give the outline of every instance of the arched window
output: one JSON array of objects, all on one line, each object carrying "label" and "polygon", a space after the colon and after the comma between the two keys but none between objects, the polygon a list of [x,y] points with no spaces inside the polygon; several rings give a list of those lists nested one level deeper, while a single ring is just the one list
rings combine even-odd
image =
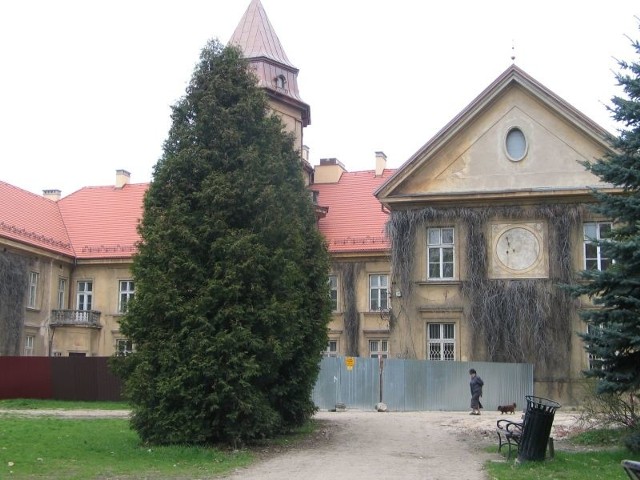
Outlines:
[{"label": "arched window", "polygon": [[285,75],[278,75],[274,80],[276,88],[284,90],[285,88],[286,80],[284,76]]}]

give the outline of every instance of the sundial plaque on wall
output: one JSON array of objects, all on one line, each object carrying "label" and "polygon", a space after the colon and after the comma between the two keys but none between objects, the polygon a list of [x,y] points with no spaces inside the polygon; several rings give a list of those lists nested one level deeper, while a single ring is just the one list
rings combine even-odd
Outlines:
[{"label": "sundial plaque on wall", "polygon": [[506,223],[492,224],[491,228],[490,273],[491,278],[548,278],[547,232],[545,223],[539,222],[530,223]]}]

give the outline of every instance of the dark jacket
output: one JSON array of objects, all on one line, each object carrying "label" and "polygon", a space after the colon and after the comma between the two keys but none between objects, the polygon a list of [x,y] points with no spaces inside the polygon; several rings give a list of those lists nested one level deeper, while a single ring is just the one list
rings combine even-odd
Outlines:
[{"label": "dark jacket", "polygon": [[477,375],[476,375],[471,378],[470,382],[470,386],[471,394],[472,396],[477,398],[482,396],[482,388],[484,384],[483,380]]}]

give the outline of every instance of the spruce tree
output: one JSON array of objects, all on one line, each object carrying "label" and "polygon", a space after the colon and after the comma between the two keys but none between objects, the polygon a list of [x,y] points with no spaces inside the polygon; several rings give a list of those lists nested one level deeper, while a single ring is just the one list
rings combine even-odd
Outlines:
[{"label": "spruce tree", "polygon": [[[585,163],[586,168],[605,182],[621,189],[621,193],[611,193],[601,190],[594,192],[598,202],[594,207],[595,211],[615,223],[609,237],[598,242],[606,258],[613,259],[613,264],[606,270],[589,270],[581,273],[586,282],[574,288],[575,295],[588,295],[597,308],[584,311],[581,316],[591,327],[589,333],[582,335],[586,349],[595,359],[591,370],[587,374],[598,379],[598,391],[602,393],[635,392],[640,386],[640,63],[620,61],[616,78],[626,95],[612,98],[611,116],[622,125],[618,136],[611,138],[612,151],[599,160]],[[632,43],[636,53],[640,54],[640,44],[636,41]]]},{"label": "spruce tree", "polygon": [[319,370],[320,352],[326,347],[329,314],[328,253],[317,227],[312,201],[303,179],[299,153],[295,151],[293,135],[285,132],[282,121],[269,111],[267,99],[239,50],[211,40],[203,50],[184,97],[172,109],[173,122],[144,201],[144,211],[139,230],[141,241],[133,266],[136,293],[120,329],[135,344],[135,352],[120,368],[133,409],[132,424],[144,441],[152,443],[243,443],[279,433],[306,421],[316,411],[310,396]]}]

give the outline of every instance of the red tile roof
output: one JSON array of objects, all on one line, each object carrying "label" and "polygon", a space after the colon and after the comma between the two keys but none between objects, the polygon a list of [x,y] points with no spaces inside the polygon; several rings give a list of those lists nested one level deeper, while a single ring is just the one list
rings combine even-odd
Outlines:
[{"label": "red tile roof", "polygon": [[390,249],[390,244],[385,235],[385,225],[388,219],[388,214],[384,212],[378,200],[373,196],[373,192],[385,182],[395,171],[386,168],[381,176],[375,177],[375,171],[344,172],[338,183],[324,184],[313,184],[310,188],[318,192],[317,204],[328,208],[328,214],[319,220],[319,227],[327,241],[330,253],[364,253],[368,252],[379,253]]},{"label": "red tile roof", "polygon": [[[143,198],[149,184],[128,184],[120,188],[112,186],[85,187],[56,202],[0,181],[0,236],[80,259],[103,259],[130,258],[135,252],[139,238],[137,227],[143,212]],[[374,171],[344,172],[338,183],[326,184],[314,184],[310,187],[318,193],[318,205],[328,208],[327,215],[319,220],[319,228],[326,239],[331,253],[379,253],[388,250],[390,246],[384,232],[388,217],[373,194],[395,171],[387,169],[382,176],[376,177]]]},{"label": "red tile roof", "polygon": [[149,185],[145,184],[127,184],[120,188],[113,186],[91,187],[85,187],[62,199],[58,203],[77,257],[79,259],[114,258],[129,258],[136,252],[136,244],[140,238],[137,232],[137,227],[143,211],[143,197]]},{"label": "red tile roof", "polygon": [[57,202],[21,189],[7,183],[0,181],[0,230],[0,236],[23,243],[27,243],[62,255],[74,256],[72,244],[67,232]]}]

